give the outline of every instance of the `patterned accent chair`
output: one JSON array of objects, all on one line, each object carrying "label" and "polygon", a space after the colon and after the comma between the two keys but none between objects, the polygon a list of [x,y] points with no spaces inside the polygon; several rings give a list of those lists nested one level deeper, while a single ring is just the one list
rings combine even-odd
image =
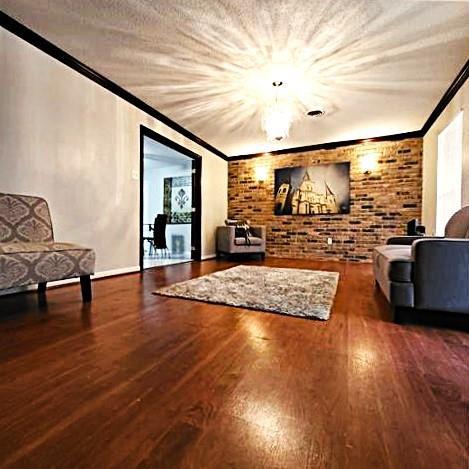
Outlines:
[{"label": "patterned accent chair", "polygon": [[90,275],[94,273],[95,263],[95,252],[91,249],[68,243],[60,243],[54,241],[52,224],[48,205],[46,201],[39,197],[0,193],[0,290],[34,284],[38,284],[38,292],[44,295],[47,282],[80,277],[83,302],[90,302],[92,298],[91,282]]}]

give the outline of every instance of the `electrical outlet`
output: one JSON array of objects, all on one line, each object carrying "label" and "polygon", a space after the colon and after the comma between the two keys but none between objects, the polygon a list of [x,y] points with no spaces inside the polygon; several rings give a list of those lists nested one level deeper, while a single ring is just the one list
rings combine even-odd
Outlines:
[{"label": "electrical outlet", "polygon": [[328,245],[332,245],[333,243],[333,239],[330,237],[327,238],[327,243]]}]

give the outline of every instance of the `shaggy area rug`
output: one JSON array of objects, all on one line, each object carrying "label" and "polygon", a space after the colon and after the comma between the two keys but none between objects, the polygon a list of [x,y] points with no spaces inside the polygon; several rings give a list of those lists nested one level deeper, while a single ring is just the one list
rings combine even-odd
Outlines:
[{"label": "shaggy area rug", "polygon": [[329,319],[330,314],[337,287],[339,276],[339,272],[316,271],[300,269],[240,265],[235,267],[162,288],[154,292],[155,294],[247,308],[295,316],[325,320]]}]

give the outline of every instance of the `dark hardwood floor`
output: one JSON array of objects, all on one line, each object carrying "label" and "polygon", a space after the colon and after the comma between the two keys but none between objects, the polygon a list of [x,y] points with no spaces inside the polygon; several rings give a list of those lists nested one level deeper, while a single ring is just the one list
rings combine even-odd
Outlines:
[{"label": "dark hardwood floor", "polygon": [[415,324],[393,325],[388,307],[374,287],[370,265],[267,259],[265,265],[340,271],[341,280],[330,321],[321,322],[152,295],[154,288],[232,266],[227,261],[211,261],[167,267],[94,282],[94,303],[82,305],[78,284],[47,291],[48,305],[39,308],[35,293],[0,298],[0,463],[2,467],[67,468],[95,467],[186,468],[468,468],[469,335],[461,331]]}]

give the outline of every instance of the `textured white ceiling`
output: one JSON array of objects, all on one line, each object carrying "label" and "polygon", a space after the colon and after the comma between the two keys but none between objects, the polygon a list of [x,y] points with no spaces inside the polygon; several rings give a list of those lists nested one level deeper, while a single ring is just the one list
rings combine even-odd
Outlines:
[{"label": "textured white ceiling", "polygon": [[[1,9],[98,71],[227,154],[232,155],[348,139],[371,137],[420,129],[440,98],[469,56],[469,1],[369,0],[106,0],[0,0]],[[277,143],[268,142],[261,128],[261,116],[266,103],[271,97],[272,80],[283,80],[285,93],[294,101],[296,116],[288,139]],[[307,118],[305,112],[319,107],[327,112],[321,119]]]}]

